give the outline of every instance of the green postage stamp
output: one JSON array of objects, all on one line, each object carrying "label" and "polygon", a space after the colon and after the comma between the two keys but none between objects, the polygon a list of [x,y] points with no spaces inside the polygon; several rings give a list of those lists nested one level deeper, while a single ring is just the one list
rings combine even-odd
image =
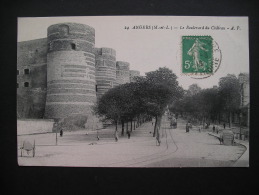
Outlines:
[{"label": "green postage stamp", "polygon": [[209,75],[213,73],[213,40],[211,36],[182,36],[182,73],[190,75]]}]

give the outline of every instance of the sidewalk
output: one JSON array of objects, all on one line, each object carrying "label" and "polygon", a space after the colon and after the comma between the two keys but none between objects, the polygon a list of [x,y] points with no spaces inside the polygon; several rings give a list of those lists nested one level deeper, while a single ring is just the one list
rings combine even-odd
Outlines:
[{"label": "sidewalk", "polygon": [[[235,138],[235,143],[239,144],[245,147],[246,149],[244,153],[242,155],[235,163],[233,166],[234,167],[249,167],[249,142],[247,141],[236,139]],[[216,133],[209,132],[208,134],[215,137],[219,138],[220,136],[220,134],[216,134]]]},{"label": "sidewalk", "polygon": [[18,154],[18,164],[22,166],[65,166],[88,167],[123,167],[138,163],[147,159],[152,158],[161,153],[167,148],[164,144],[159,147],[156,144],[156,139],[152,136],[153,128],[152,124],[149,122],[142,125],[132,132],[130,139],[129,140],[127,135],[121,136],[121,130],[119,133],[119,140],[117,143],[114,138],[114,128],[99,131],[100,141],[96,139],[97,132],[89,132],[88,136],[85,131],[65,132],[62,138],[58,134],[58,145],[55,145],[55,134],[42,134],[26,136],[20,136],[17,143],[21,143],[23,139],[27,139],[36,140],[36,154],[33,158],[31,154],[22,157]]},{"label": "sidewalk", "polygon": [[246,147],[246,151],[243,154],[236,162],[233,166],[236,167],[249,167],[249,142],[247,141],[239,140],[235,140],[237,144],[238,143]]}]

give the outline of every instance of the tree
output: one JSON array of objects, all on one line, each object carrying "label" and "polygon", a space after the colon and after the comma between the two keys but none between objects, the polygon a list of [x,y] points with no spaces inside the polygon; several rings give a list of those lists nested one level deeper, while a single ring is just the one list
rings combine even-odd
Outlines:
[{"label": "tree", "polygon": [[214,88],[202,89],[196,84],[192,84],[187,91],[183,98],[175,102],[171,105],[169,109],[174,112],[178,112],[182,115],[186,112],[190,118],[205,122],[209,120],[215,121],[218,117],[220,123],[220,114],[222,111],[228,113],[229,127],[231,127],[231,120],[232,113],[239,109],[240,101],[240,88],[238,80],[235,75],[228,74],[226,77],[221,77],[219,83],[219,87]]},{"label": "tree", "polygon": [[166,109],[167,105],[176,100],[182,96],[183,92],[182,88],[178,86],[177,76],[170,70],[167,68],[159,68],[158,70],[146,73],[146,77],[137,77],[136,82],[132,83],[128,83],[111,89],[102,96],[97,104],[95,108],[97,114],[104,117],[108,119],[112,119],[116,124],[116,132],[117,130],[117,124],[118,120],[127,121],[125,122],[131,121],[132,122],[133,118],[140,118],[142,115],[142,120],[138,120],[143,122],[143,117],[152,116],[156,118],[153,136],[157,135],[157,138],[160,143],[159,135],[159,131],[161,124],[162,115],[163,115]]},{"label": "tree", "polygon": [[202,89],[196,84],[194,84],[189,87],[189,89],[183,98],[177,101],[172,105],[169,107],[170,111],[174,112],[178,112],[182,115],[187,112],[189,119],[193,119],[194,121],[198,121],[203,122],[203,124],[208,120],[215,120],[216,117],[219,112],[219,103],[218,92],[217,88],[214,88]]},{"label": "tree", "polygon": [[188,96],[192,96],[197,94],[202,90],[201,87],[198,86],[198,84],[193,84],[191,85],[190,85],[187,91],[187,94]]},{"label": "tree", "polygon": [[123,113],[123,112],[120,106],[121,104],[121,93],[119,93],[120,88],[118,87],[111,89],[100,98],[100,99],[94,107],[93,109],[95,113],[102,117],[105,117],[105,119],[109,119],[113,121],[115,123],[116,127],[115,132],[117,131],[117,126],[118,122],[121,117]]},{"label": "tree", "polygon": [[[120,85],[119,88],[119,93],[121,93],[120,97],[121,103],[120,108],[123,112],[121,114],[121,118],[122,126],[124,126],[124,122],[126,122],[127,124],[127,130],[128,132],[128,122],[131,122],[131,131],[132,129],[132,123],[133,119],[139,115],[139,113],[141,113],[139,109],[139,99],[136,93],[137,87],[136,83],[125,83],[127,84]],[[122,135],[124,135],[124,127],[122,127]]]},{"label": "tree", "polygon": [[196,96],[196,103],[198,107],[195,109],[197,109],[197,113],[196,115],[203,121],[203,125],[206,120],[211,120],[215,121],[216,118],[218,113],[219,113],[219,105],[218,90],[214,88],[210,88],[206,89],[203,89],[197,94],[193,96]]},{"label": "tree", "polygon": [[147,72],[145,78],[137,79],[137,82],[141,87],[142,97],[145,109],[148,114],[156,118],[154,129],[153,136],[157,136],[159,140],[159,132],[161,124],[162,115],[163,115],[165,111],[167,106],[178,99],[183,96],[183,90],[178,84],[177,77],[169,68],[163,67],[155,71]]},{"label": "tree", "polygon": [[231,127],[232,117],[232,113],[238,110],[240,103],[240,90],[238,78],[234,75],[233,74],[229,74],[225,77],[220,78],[219,85],[219,94],[221,109],[228,113],[229,125],[229,127]]},{"label": "tree", "polygon": [[141,113],[143,113],[143,108],[141,105],[141,100],[138,95],[136,91],[138,87],[136,83],[128,83],[116,87],[111,89],[102,96],[95,107],[94,106],[95,113],[101,116],[105,117],[105,119],[109,119],[113,121],[116,125],[116,131],[117,129],[117,125],[120,120],[122,124],[122,130],[121,134],[124,135],[124,123],[126,122],[128,128],[128,122],[130,121],[132,125],[132,120]]}]

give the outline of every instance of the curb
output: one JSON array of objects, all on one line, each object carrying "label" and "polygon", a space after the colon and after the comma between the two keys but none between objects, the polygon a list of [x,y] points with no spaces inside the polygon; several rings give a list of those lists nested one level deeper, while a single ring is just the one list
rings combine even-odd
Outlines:
[{"label": "curb", "polygon": [[239,159],[237,159],[237,160],[233,165],[232,167],[249,167],[249,143],[236,142],[239,144],[245,147],[246,148],[245,152],[241,155]]},{"label": "curb", "polygon": [[22,134],[17,135],[19,134],[16,135],[18,136],[24,136],[33,135],[46,134],[55,133],[53,132],[44,132],[40,133],[36,133]]},{"label": "curb", "polygon": [[219,135],[215,135],[215,134],[209,132],[208,134],[215,137],[220,138],[220,136]]},{"label": "curb", "polygon": [[[249,167],[249,156],[247,158],[247,155],[249,155],[249,147],[249,143],[241,143],[243,142],[239,140],[235,140],[235,143],[240,145],[244,146],[246,150],[245,151],[236,161],[232,166],[233,167]],[[211,133],[208,133],[210,135],[218,138],[220,137],[216,135]]]}]

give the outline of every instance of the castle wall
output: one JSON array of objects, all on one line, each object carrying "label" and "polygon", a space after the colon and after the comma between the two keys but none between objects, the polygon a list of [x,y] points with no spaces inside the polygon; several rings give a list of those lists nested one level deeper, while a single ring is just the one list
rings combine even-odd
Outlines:
[{"label": "castle wall", "polygon": [[73,114],[89,114],[91,111],[91,107],[96,100],[96,92],[95,87],[96,83],[95,78],[95,56],[93,52],[95,41],[95,32],[93,28],[86,25],[74,23],[63,23],[50,26],[48,29],[48,38],[47,43],[48,43],[47,66],[47,95],[45,113],[45,118],[52,118],[56,119],[68,117]]},{"label": "castle wall", "polygon": [[53,128],[54,120],[50,119],[19,119],[21,120],[17,120],[17,135],[35,134],[36,133],[51,133]]},{"label": "castle wall", "polygon": [[61,23],[50,26],[47,31],[49,37],[29,41],[19,42],[17,46],[17,114],[18,118],[40,118],[61,119],[76,114],[82,114],[91,115],[91,107],[96,101],[96,97],[100,97],[111,88],[131,81],[135,75],[139,75],[139,71],[129,71],[129,62],[116,61],[116,51],[111,48],[94,48],[95,42],[95,31],[91,26],[74,23]]},{"label": "castle wall", "polygon": [[130,64],[128,62],[118,61],[116,63],[116,80],[119,85],[122,84],[129,83],[130,81],[129,68]]},{"label": "castle wall", "polygon": [[17,46],[17,118],[41,118],[44,116],[46,96],[47,64],[47,39],[43,38],[29,41],[19,42]]},{"label": "castle wall", "polygon": [[97,94],[97,98],[99,98],[110,89],[114,87],[114,83],[116,82],[116,52],[114,49],[110,48],[95,48],[96,69],[96,74]]}]

